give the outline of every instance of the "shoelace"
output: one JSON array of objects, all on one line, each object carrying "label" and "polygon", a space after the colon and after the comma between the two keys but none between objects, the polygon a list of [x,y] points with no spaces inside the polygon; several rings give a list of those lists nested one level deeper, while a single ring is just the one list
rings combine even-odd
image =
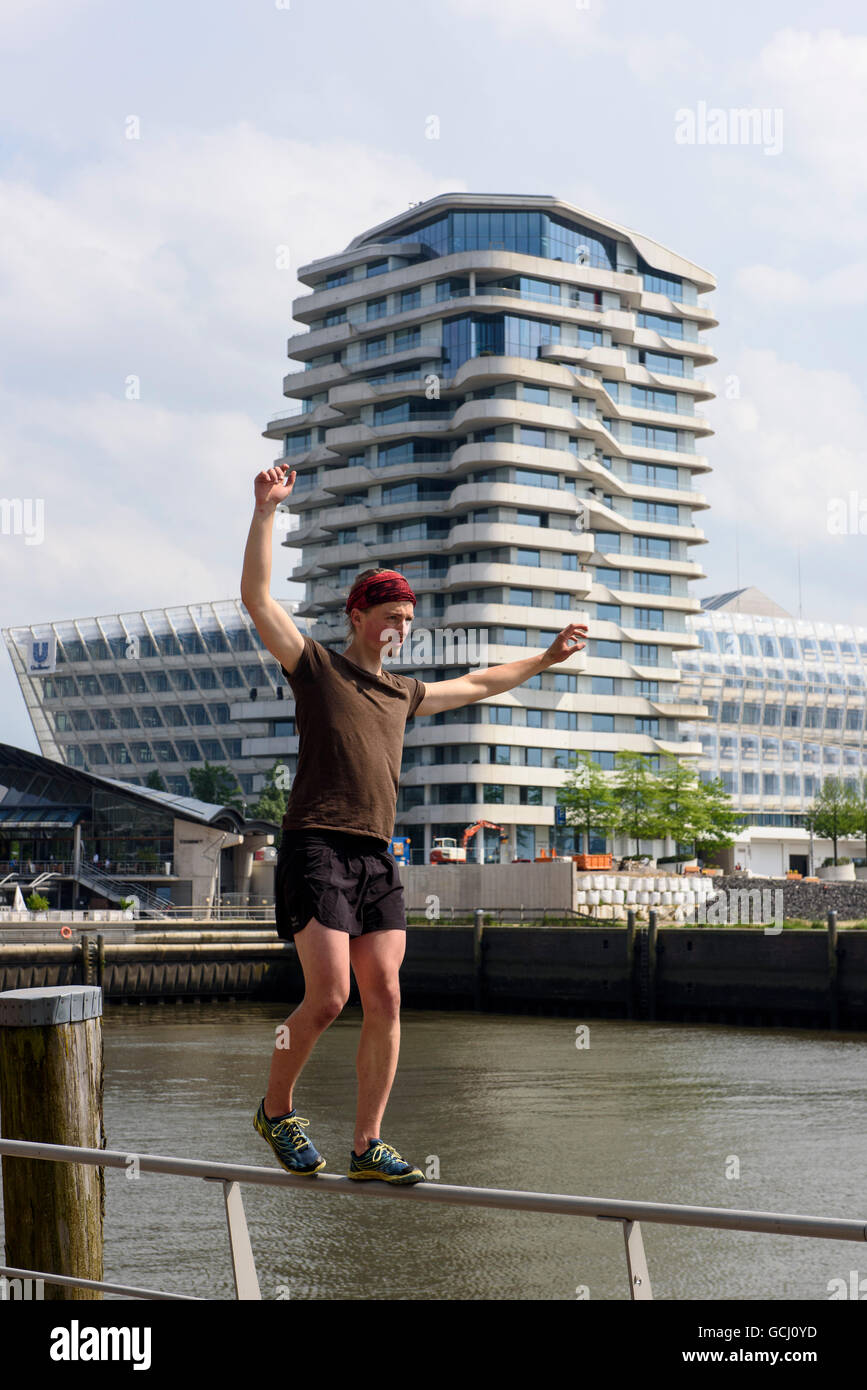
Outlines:
[{"label": "shoelace", "polygon": [[390,1145],[381,1141],[376,1147],[370,1159],[374,1163],[378,1162],[384,1151],[393,1158],[401,1162],[405,1162],[400,1154]]},{"label": "shoelace", "polygon": [[[298,1150],[302,1148],[309,1142],[308,1138],[300,1127],[309,1125],[310,1120],[295,1116],[284,1118],[271,1128],[272,1136],[279,1136],[287,1139],[291,1142],[293,1149]],[[297,1126],[299,1130],[294,1130],[292,1126]]]}]

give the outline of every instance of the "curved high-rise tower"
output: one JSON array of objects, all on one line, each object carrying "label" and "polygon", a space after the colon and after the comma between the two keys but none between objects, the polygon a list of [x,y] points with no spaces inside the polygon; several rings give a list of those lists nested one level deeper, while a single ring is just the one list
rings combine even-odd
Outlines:
[{"label": "curved high-rise tower", "polygon": [[[264,435],[279,441],[299,474],[290,504],[301,524],[284,542],[303,551],[292,579],[304,581],[313,637],[344,648],[344,598],[358,570],[379,564],[402,570],[418,595],[414,626],[400,665],[425,680],[447,679],[475,664],[495,665],[545,648],[568,621],[587,621],[591,633],[584,653],[505,694],[409,726],[395,833],[412,835],[414,851],[483,817],[506,829],[503,857],[531,858],[541,844],[572,845],[573,831],[555,827],[555,799],[570,752],[586,748],[607,769],[618,749],[698,755],[701,745],[679,739],[677,721],[700,715],[701,707],[679,703],[676,651],[697,645],[685,619],[700,608],[689,582],[705,577],[690,548],[704,540],[692,514],[708,505],[694,481],[709,469],[700,441],[712,431],[699,411],[709,392],[700,371],[714,359],[702,336],[716,321],[698,298],[716,285],[708,271],[640,235],[549,196],[441,194],[357,236],[344,251],[301,267],[297,277],[311,289],[292,309],[308,331],[289,340],[288,355],[304,365],[284,380],[284,394],[302,407],[273,419]],[[447,645],[456,628],[469,634],[467,647]],[[485,858],[497,857],[497,831],[485,842]]]}]

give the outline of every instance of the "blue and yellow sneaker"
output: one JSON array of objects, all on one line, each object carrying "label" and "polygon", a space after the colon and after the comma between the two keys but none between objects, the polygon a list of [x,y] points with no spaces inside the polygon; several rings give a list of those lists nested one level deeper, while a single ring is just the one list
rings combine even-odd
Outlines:
[{"label": "blue and yellow sneaker", "polygon": [[279,1120],[269,1120],[264,1112],[264,1096],[253,1122],[255,1128],[270,1145],[283,1168],[290,1173],[312,1175],[326,1166],[326,1161],[304,1133],[302,1127],[309,1125],[309,1120],[298,1117],[295,1109]]},{"label": "blue and yellow sneaker", "polygon": [[425,1180],[422,1172],[411,1164],[403,1160],[400,1154],[390,1145],[378,1138],[373,1140],[363,1154],[358,1155],[352,1149],[350,1166],[347,1176],[353,1179],[379,1179],[392,1183],[405,1185],[417,1183]]}]

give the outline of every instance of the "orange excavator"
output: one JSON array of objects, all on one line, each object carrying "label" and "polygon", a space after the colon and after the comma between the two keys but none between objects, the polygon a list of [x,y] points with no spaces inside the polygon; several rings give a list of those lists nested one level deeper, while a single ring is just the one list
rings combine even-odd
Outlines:
[{"label": "orange excavator", "polygon": [[467,863],[467,845],[472,838],[480,829],[487,828],[497,829],[500,833],[500,839],[501,843],[508,840],[508,836],[503,827],[485,820],[480,820],[472,825],[468,826],[463,833],[460,847],[454,838],[446,837],[439,837],[435,838],[430,858],[431,864],[446,863]]}]

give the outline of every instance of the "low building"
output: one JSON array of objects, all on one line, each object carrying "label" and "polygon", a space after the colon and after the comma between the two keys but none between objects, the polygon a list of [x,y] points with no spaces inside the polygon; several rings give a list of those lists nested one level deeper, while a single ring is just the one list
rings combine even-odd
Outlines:
[{"label": "low building", "polygon": [[38,892],[59,909],[117,907],[123,899],[136,898],[142,911],[164,912],[167,905],[201,907],[206,913],[217,900],[236,906],[274,895],[272,867],[255,858],[258,851],[273,844],[278,827],[270,822],[246,819],[233,806],[219,806],[97,775],[6,744],[0,744],[0,885],[8,894]]}]

